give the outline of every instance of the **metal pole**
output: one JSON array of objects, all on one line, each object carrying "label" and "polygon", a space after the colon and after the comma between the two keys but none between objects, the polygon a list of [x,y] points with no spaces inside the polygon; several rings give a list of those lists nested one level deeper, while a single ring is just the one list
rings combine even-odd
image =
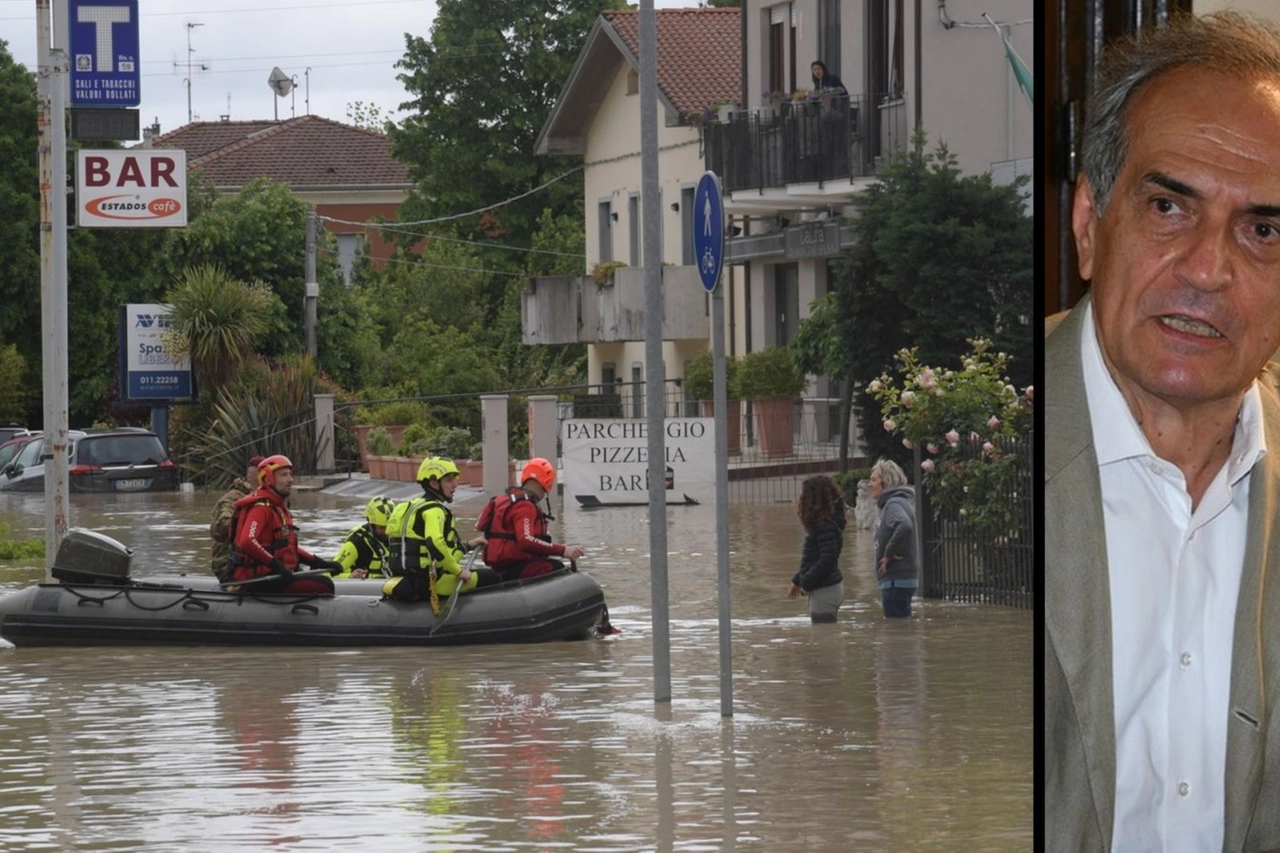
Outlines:
[{"label": "metal pole", "polygon": [[304,321],[306,347],[309,358],[316,358],[316,318],[318,294],[319,293],[316,269],[316,233],[317,221],[315,209],[307,210],[306,226]]},{"label": "metal pole", "polygon": [[39,157],[41,198],[41,288],[42,316],[43,438],[42,460],[45,466],[46,580],[51,582],[54,556],[69,527],[68,473],[66,228],[67,183],[64,75],[67,71],[65,51],[54,52],[54,34],[50,0],[37,0],[38,96]]},{"label": "metal pole", "polygon": [[641,0],[639,10],[640,40],[641,184],[645,302],[646,415],[648,432],[650,523],[650,554],[655,702],[671,702],[671,690],[667,548],[667,510],[665,488],[665,460],[664,407],[665,377],[662,334],[663,302],[661,286],[660,189],[658,166],[656,54],[656,19],[652,0]]},{"label": "metal pole", "polygon": [[717,558],[721,712],[722,716],[729,717],[733,715],[732,647],[727,478],[728,459],[727,442],[728,426],[727,411],[727,383],[725,357],[724,304],[724,285],[718,283],[712,295],[713,355],[713,396],[716,415],[714,425],[716,477],[715,490],[717,541]]}]

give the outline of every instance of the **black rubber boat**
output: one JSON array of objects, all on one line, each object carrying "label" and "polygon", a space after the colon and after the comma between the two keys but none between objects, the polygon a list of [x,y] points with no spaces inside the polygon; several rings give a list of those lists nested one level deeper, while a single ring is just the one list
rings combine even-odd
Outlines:
[{"label": "black rubber boat", "polygon": [[564,571],[531,581],[506,584],[441,601],[438,616],[427,603],[406,604],[381,599],[379,581],[341,581],[334,597],[254,593],[248,584],[235,592],[220,589],[213,578],[134,580],[129,577],[130,550],[113,539],[90,531],[71,530],[55,556],[54,576],[61,582],[33,586],[0,599],[0,636],[17,646],[95,646],[135,644],[353,646],[440,645],[541,642],[592,637],[605,609],[602,588],[586,573]]}]

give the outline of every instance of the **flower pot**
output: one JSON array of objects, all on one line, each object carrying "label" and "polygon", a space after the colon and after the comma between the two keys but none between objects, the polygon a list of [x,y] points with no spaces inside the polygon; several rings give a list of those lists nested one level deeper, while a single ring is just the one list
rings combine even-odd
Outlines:
[{"label": "flower pot", "polygon": [[757,428],[757,435],[762,455],[769,459],[791,456],[794,452],[793,411],[793,400],[788,397],[775,397],[755,400],[753,404]]},{"label": "flower pot", "polygon": [[[357,424],[352,427],[356,439],[362,470],[370,471],[371,477],[373,475],[368,466],[369,454],[367,448],[367,435],[376,426],[371,424]],[[399,446],[402,442],[406,425],[383,426],[395,446]]]},{"label": "flower pot", "polygon": [[394,479],[405,482],[415,482],[418,469],[423,461],[423,458],[416,458],[399,456],[395,458],[395,465],[396,475]]},{"label": "flower pot", "polygon": [[458,481],[460,485],[474,486],[479,487],[483,486],[483,461],[465,459],[454,461],[459,470],[459,477]]},{"label": "flower pot", "polygon": [[375,456],[366,456],[369,475],[371,479],[382,480],[395,479],[395,457]]},{"label": "flower pot", "polygon": [[[727,451],[730,456],[741,455],[741,399],[727,399],[726,411]],[[715,417],[714,400],[701,400],[701,407],[704,417]]]}]

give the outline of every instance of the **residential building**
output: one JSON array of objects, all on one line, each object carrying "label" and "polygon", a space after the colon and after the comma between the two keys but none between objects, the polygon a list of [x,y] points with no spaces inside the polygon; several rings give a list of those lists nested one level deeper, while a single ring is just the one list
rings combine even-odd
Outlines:
[{"label": "residential building", "polygon": [[348,278],[355,258],[362,248],[377,264],[389,257],[393,248],[374,230],[361,225],[377,216],[393,221],[412,184],[405,165],[391,157],[389,141],[383,134],[310,115],[279,121],[241,121],[193,122],[164,134],[149,136],[144,147],[185,149],[189,172],[200,171],[219,193],[234,194],[251,181],[263,177],[288,184],[298,199],[314,205],[319,216],[341,221],[322,220],[324,227],[337,236],[339,264]]},{"label": "residential building", "polygon": [[[586,272],[597,271],[600,277],[540,278],[531,283],[524,301],[524,338],[527,343],[588,342],[589,383],[610,388],[625,382],[624,414],[635,417],[643,415],[643,392],[645,353],[639,78],[639,15],[635,10],[607,11],[599,16],[536,142],[537,154],[579,155],[584,159]],[[736,102],[740,91],[740,20],[737,8],[656,9],[659,171],[661,192],[664,328],[663,358],[670,378],[681,377],[684,364],[709,345],[709,302],[693,264],[691,216],[694,188],[705,167],[699,132],[709,106]],[[606,274],[610,261],[624,265]]]},{"label": "residential building", "polygon": [[[789,342],[815,300],[829,292],[829,261],[853,240],[840,217],[854,213],[853,199],[871,184],[881,159],[906,149],[912,127],[923,127],[931,146],[944,140],[965,173],[990,172],[1001,183],[1030,172],[1033,154],[1033,108],[1021,90],[1011,53],[1033,65],[1032,0],[993,0],[989,3],[845,0],[744,1],[739,9],[656,10],[663,232],[664,355],[667,372],[674,377],[710,339],[707,300],[688,297],[697,282],[691,248],[691,199],[697,179],[708,168],[721,177],[730,224],[724,277],[727,351],[733,356]],[[603,384],[644,379],[643,291],[639,252],[640,133],[638,12],[602,13],[537,143],[538,154],[578,154],[585,158],[587,269],[616,258],[631,266],[616,271],[612,288],[587,279],[536,279],[525,296],[524,336],[528,343],[588,342],[590,383]],[[838,387],[825,377],[814,377],[796,409],[797,430],[820,441],[838,438]],[[811,97],[811,62],[820,59],[843,82],[848,97]],[[638,397],[628,413],[641,412]]]}]

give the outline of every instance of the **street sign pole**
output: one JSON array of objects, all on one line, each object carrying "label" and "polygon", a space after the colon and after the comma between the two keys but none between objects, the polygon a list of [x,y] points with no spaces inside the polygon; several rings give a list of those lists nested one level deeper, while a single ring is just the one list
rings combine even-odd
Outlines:
[{"label": "street sign pole", "polygon": [[727,446],[727,390],[725,358],[723,289],[719,287],[723,264],[725,227],[722,195],[718,177],[708,170],[700,179],[694,194],[694,250],[703,287],[711,293],[712,309],[714,430],[716,479],[715,490],[717,540],[717,559],[721,704],[721,716],[733,716],[731,595],[730,588],[727,480],[728,455]]},{"label": "street sign pole", "polygon": [[671,699],[669,600],[667,548],[667,507],[665,485],[665,368],[663,360],[663,319],[660,188],[658,154],[658,107],[656,19],[652,0],[640,0],[639,9],[641,157],[641,188],[645,314],[645,390],[649,487],[649,529],[654,675],[654,702],[669,703]]},{"label": "street sign pole", "polygon": [[69,528],[68,469],[67,269],[65,83],[67,60],[60,28],[55,34],[49,0],[37,0],[38,124],[38,149],[41,195],[41,219],[40,226],[43,424],[43,446],[41,460],[45,466],[45,505],[46,581],[52,581],[52,569],[58,546]]}]

